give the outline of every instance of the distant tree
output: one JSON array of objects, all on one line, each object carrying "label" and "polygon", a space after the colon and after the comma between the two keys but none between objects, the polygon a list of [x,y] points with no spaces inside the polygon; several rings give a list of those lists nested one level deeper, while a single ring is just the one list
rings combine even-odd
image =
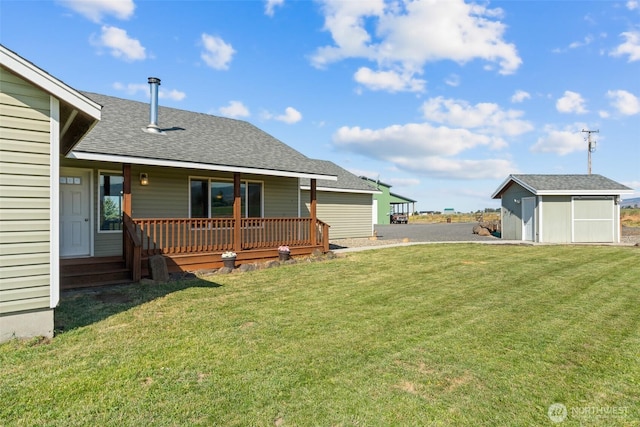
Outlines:
[{"label": "distant tree", "polygon": [[118,221],[120,218],[120,212],[118,207],[113,199],[109,198],[105,198],[103,201],[103,212],[104,220],[109,221]]}]

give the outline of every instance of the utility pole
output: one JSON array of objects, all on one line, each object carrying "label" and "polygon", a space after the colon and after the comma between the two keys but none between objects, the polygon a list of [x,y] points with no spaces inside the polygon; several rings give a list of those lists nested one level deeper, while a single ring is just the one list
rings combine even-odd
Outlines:
[{"label": "utility pole", "polygon": [[595,152],[596,146],[596,141],[592,141],[591,136],[592,133],[599,133],[599,130],[587,130],[583,129],[582,132],[588,134],[587,138],[588,144],[588,173],[590,176],[592,167],[591,166],[592,162],[591,161],[591,152]]}]

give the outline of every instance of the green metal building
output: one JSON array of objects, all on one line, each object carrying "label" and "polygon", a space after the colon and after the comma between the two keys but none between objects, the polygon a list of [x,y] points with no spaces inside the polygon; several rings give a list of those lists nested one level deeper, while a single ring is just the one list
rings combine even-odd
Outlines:
[{"label": "green metal building", "polygon": [[380,192],[379,194],[373,194],[374,212],[377,212],[376,219],[376,224],[390,224],[390,215],[394,213],[404,213],[410,216],[415,210],[415,204],[417,201],[392,192],[390,190],[392,186],[383,182],[365,177],[360,177],[363,179],[373,184]]}]

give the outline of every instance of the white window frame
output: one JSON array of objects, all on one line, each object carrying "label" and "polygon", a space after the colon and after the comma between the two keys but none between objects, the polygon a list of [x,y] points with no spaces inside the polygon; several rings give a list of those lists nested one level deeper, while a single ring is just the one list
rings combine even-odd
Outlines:
[{"label": "white window frame", "polygon": [[[100,199],[100,182],[100,178],[103,173],[117,175],[122,176],[124,181],[124,175],[122,170],[114,170],[98,169],[98,173],[96,186],[97,202],[97,219],[96,221],[97,233],[102,234],[109,234],[122,233],[122,230],[101,230],[101,209],[102,203]],[[123,191],[124,189],[124,182],[123,183]]]},{"label": "white window frame", "polygon": [[[204,181],[208,181],[207,202],[208,210],[206,219],[215,219],[218,217],[211,217],[211,182],[228,182],[233,183],[233,179],[202,176],[189,176],[188,185],[189,202],[189,207],[188,211],[190,220],[192,218],[192,214],[191,210],[192,206],[191,195],[191,183],[193,180]],[[264,194],[265,190],[264,181],[260,180],[241,179],[241,184],[245,184],[245,193],[244,197],[246,202],[245,207],[244,218],[249,218],[246,216],[248,213],[248,196],[247,192],[249,187],[248,184],[252,183],[256,183],[260,184],[261,195],[260,206],[260,218],[264,218]]]}]

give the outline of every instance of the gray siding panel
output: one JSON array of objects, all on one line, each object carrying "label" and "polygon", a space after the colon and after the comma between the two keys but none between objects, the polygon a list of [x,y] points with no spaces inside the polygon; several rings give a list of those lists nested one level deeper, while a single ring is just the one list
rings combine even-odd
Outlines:
[{"label": "gray siding panel", "polygon": [[50,180],[50,96],[46,93],[4,69],[0,69],[0,134],[0,313],[4,314],[18,311],[45,308],[49,308],[50,264]]},{"label": "gray siding panel", "polygon": [[[329,235],[331,239],[363,237],[368,237],[372,235],[372,217],[373,201],[371,194],[348,193],[317,191],[317,213],[318,219],[330,225]],[[310,210],[309,191],[302,191],[301,206],[302,216],[308,217]]]},{"label": "gray siding panel", "polygon": [[268,218],[273,217],[298,217],[298,196],[299,180],[295,178],[264,177],[264,216]]},{"label": "gray siding panel", "polygon": [[[515,183],[503,193],[501,205],[502,205],[502,225],[501,238],[508,240],[522,240],[522,206],[521,199],[524,197],[533,197],[532,193]],[[536,231],[538,228],[537,223],[536,225]]]}]

